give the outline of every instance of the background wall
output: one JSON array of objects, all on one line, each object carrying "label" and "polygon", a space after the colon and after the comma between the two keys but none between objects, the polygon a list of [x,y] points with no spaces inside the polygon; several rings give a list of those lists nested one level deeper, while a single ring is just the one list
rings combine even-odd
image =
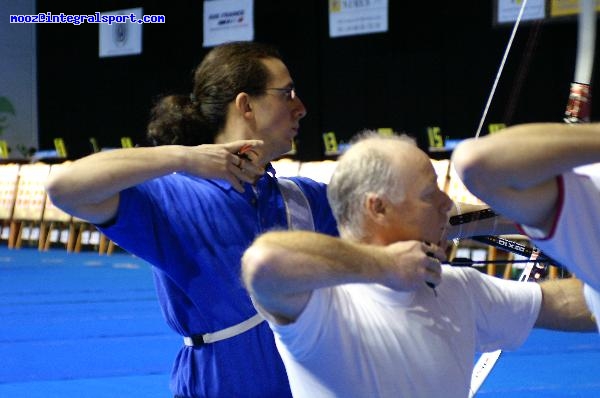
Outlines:
[{"label": "background wall", "polygon": [[36,43],[35,26],[28,24],[9,24],[9,15],[30,14],[35,13],[35,0],[12,1],[0,0],[0,96],[8,99],[14,109],[14,114],[0,112],[0,118],[7,118],[0,123],[6,128],[0,138],[7,141],[12,150],[11,156],[20,157],[17,146],[22,146],[26,148],[38,146],[37,94],[36,69]]},{"label": "background wall", "polygon": [[[341,141],[363,128],[388,127],[414,135],[425,148],[427,126],[440,126],[445,137],[460,138],[474,135],[511,30],[512,26],[493,26],[493,2],[441,2],[432,7],[429,2],[390,2],[389,33],[329,39],[327,2],[322,0],[285,1],[273,0],[255,0],[255,40],[269,42],[278,46],[286,59],[309,114],[302,122],[298,143],[299,157],[303,160],[321,159],[323,155],[322,133],[333,130]],[[37,0],[37,12],[83,14],[142,6],[144,14],[162,14],[166,16],[166,24],[144,24],[143,29],[143,54],[135,56],[98,58],[98,25],[37,24],[39,83],[39,135],[41,148],[53,148],[53,137],[64,137],[71,156],[80,156],[91,151],[88,137],[95,137],[102,147],[120,146],[120,136],[132,136],[134,143],[143,144],[150,107],[159,94],[191,92],[191,71],[208,51],[202,47],[202,1],[105,1],[72,2],[65,0]],[[488,123],[515,123],[533,121],[561,121],[575,64],[576,20],[522,26],[518,33],[488,118]]]}]

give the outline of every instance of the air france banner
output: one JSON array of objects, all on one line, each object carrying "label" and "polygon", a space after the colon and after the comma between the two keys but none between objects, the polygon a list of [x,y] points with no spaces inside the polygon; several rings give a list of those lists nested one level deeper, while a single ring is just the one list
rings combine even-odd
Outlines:
[{"label": "air france banner", "polygon": [[204,30],[203,47],[215,46],[226,42],[235,41],[252,41],[254,37],[253,6],[253,0],[204,0],[204,19],[203,24]]},{"label": "air france banner", "polygon": [[366,34],[384,32],[388,32],[388,0],[329,0],[329,31],[330,37],[336,37]]}]

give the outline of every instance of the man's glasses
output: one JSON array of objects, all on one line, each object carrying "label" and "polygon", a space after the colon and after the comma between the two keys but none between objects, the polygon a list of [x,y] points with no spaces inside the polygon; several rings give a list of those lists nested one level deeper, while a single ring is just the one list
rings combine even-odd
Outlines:
[{"label": "man's glasses", "polygon": [[267,88],[264,90],[271,90],[278,91],[284,94],[285,98],[290,101],[295,99],[298,96],[294,87],[286,87],[284,88]]}]

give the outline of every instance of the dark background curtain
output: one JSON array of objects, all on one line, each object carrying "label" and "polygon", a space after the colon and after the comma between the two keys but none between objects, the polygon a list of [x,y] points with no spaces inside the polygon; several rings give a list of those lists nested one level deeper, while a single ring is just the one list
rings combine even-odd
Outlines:
[{"label": "dark background curtain", "polygon": [[[513,25],[494,25],[493,1],[473,2],[413,2],[389,1],[389,33],[329,39],[327,0],[288,1],[274,0],[254,0],[255,40],[276,44],[285,57],[301,97],[308,109],[308,116],[302,121],[297,155],[300,160],[318,160],[324,157],[322,133],[334,131],[339,141],[347,140],[360,129],[386,127],[415,136],[424,149],[428,146],[426,130],[428,126],[440,126],[443,136],[458,139],[474,135]],[[150,107],[160,95],[172,93],[188,94],[191,90],[192,71],[209,49],[202,48],[202,1],[96,1],[38,0],[37,12],[82,14],[138,7],[147,15],[165,15],[167,23],[143,25],[143,51],[142,55],[106,58],[98,58],[98,25],[41,24],[37,25],[38,43],[39,124],[40,149],[53,148],[54,137],[64,138],[70,157],[78,157],[93,151],[89,139],[93,136],[101,147],[120,147],[120,136],[130,136],[135,144],[143,145]],[[558,21],[523,24],[517,35],[486,122],[511,124],[541,121],[561,121],[574,71],[577,36],[576,18],[569,18]]]}]

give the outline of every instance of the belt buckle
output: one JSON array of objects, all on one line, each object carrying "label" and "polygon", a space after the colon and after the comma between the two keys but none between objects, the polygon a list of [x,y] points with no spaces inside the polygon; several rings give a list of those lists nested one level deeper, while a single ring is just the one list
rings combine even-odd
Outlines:
[{"label": "belt buckle", "polygon": [[192,335],[191,338],[192,342],[194,347],[198,347],[203,345],[206,344],[203,338],[203,335],[199,334],[195,335]]}]

